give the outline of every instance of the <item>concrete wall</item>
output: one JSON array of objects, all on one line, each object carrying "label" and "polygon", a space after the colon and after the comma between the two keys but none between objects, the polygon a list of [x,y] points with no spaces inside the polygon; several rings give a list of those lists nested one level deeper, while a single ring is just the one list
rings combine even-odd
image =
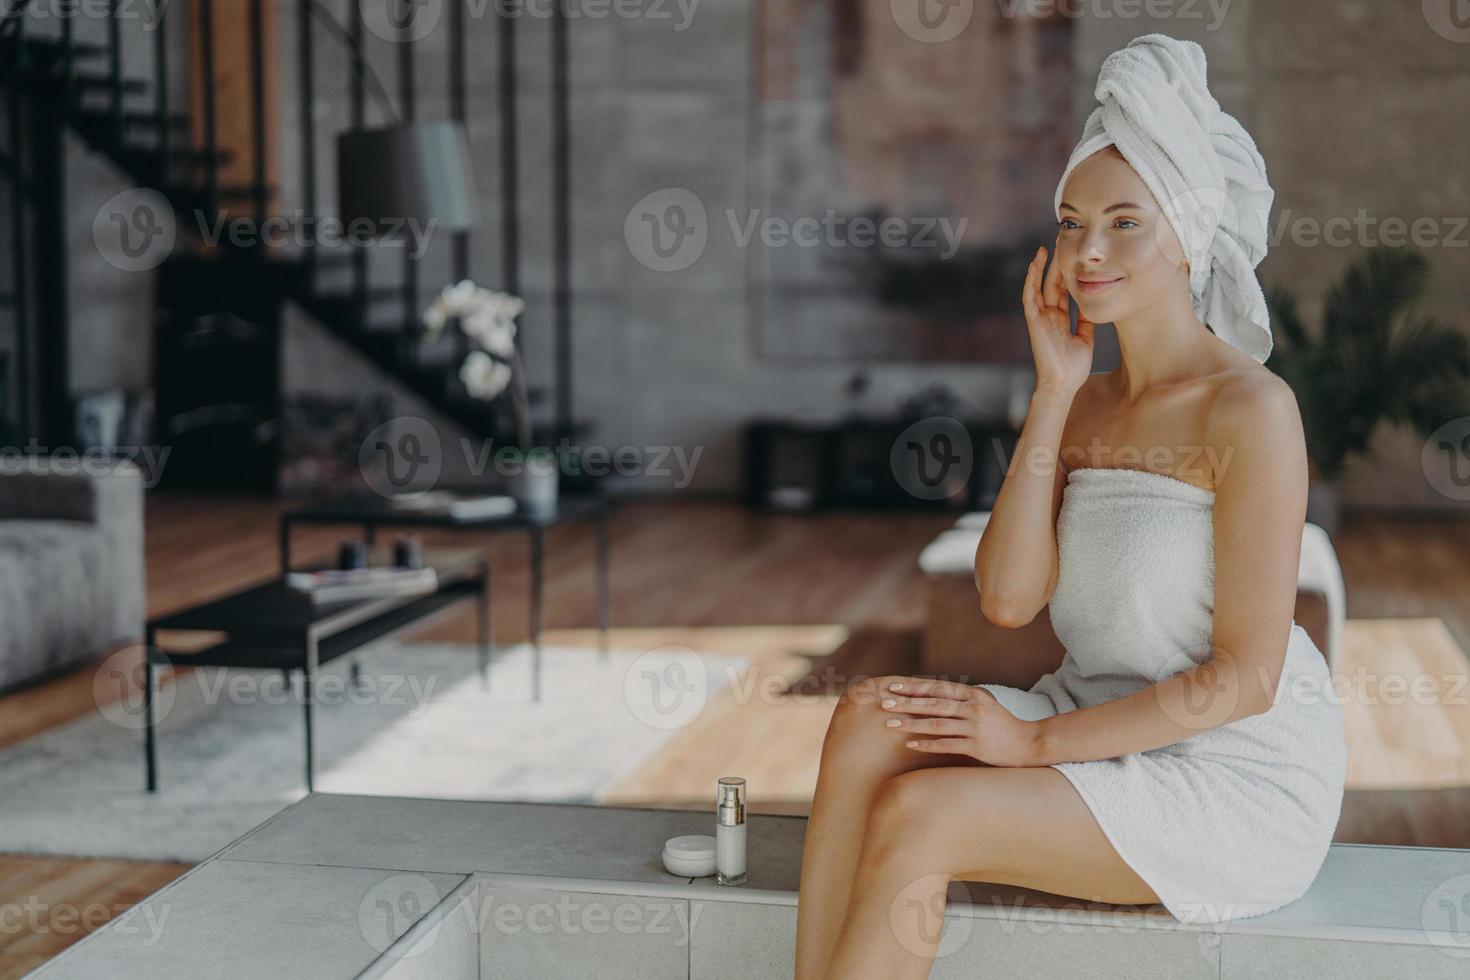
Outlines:
[{"label": "concrete wall", "polygon": [[[751,416],[833,417],[851,407],[843,388],[859,365],[766,362],[758,357],[748,276],[749,251],[714,233],[699,261],[681,272],[656,272],[636,261],[624,240],[624,224],[633,205],[646,195],[670,187],[688,187],[713,214],[730,207],[742,213],[764,205],[753,197],[752,109],[754,5],[748,0],[702,0],[686,23],[676,4],[657,5],[669,18],[580,18],[570,23],[573,144],[574,414],[598,426],[589,442],[600,446],[677,447],[702,451],[690,490],[733,493],[741,483],[740,427]],[[549,382],[552,372],[550,306],[549,23],[529,13],[518,20],[524,298],[529,302],[521,333],[532,382]],[[495,24],[471,17],[468,34],[472,66],[469,128],[484,211],[482,226],[472,236],[473,279],[492,288],[501,287],[494,82]],[[944,383],[982,412],[1004,413],[1012,369],[981,365],[872,364],[864,408],[882,412],[936,381]],[[420,93],[439,92],[446,31],[435,30],[420,43]],[[345,89],[319,85],[318,118],[340,115]],[[300,190],[289,146],[283,163],[288,199]],[[636,481],[643,490],[669,489],[678,477],[650,475]],[[379,61],[389,88],[396,92],[391,57]],[[285,128],[294,133],[297,106],[287,98]],[[395,262],[374,267],[398,282]],[[328,78],[342,77],[346,66],[323,69]],[[318,47],[319,64],[338,57]],[[334,159],[324,142],[318,159]]]},{"label": "concrete wall", "polygon": [[[694,190],[710,211],[759,209],[752,125],[755,10],[752,0],[703,0],[682,30],[680,10],[668,6],[669,19],[582,18],[571,22],[574,151],[575,413],[596,420],[598,444],[703,447],[696,488],[728,492],[739,485],[739,426],[752,415],[833,416],[850,407],[843,387],[856,364],[772,362],[757,356],[747,250],[714,234],[698,262],[682,272],[654,272],[636,261],[624,243],[623,224],[635,201],[667,187]],[[1380,216],[1452,218],[1470,213],[1470,141],[1456,121],[1470,82],[1470,46],[1437,35],[1415,1],[1376,4],[1312,1],[1292,4],[1238,0],[1214,5],[1174,5],[1180,14],[1163,20],[1121,15],[1083,5],[1075,34],[1074,131],[1093,105],[1092,88],[1100,61],[1134,36],[1155,31],[1196,40],[1207,50],[1215,95],[1257,138],[1276,191],[1272,251],[1259,270],[1263,283],[1291,286],[1314,322],[1326,289],[1369,241],[1355,238],[1347,248],[1308,243],[1298,234],[1306,222],[1353,216],[1360,207]],[[548,101],[546,20],[525,15],[519,20],[525,298],[524,343],[534,379],[550,379]],[[484,227],[474,235],[474,278],[488,286],[500,285],[495,181],[494,24],[470,19],[469,49],[480,74],[471,81],[471,131],[486,209]],[[1377,439],[1378,459],[1354,461],[1346,476],[1344,500],[1350,505],[1461,508],[1432,489],[1419,466],[1420,438],[1407,431],[1384,430]],[[929,383],[944,382],[982,411],[1003,411],[1011,369],[980,365],[871,364],[866,408],[887,409]],[[1427,250],[1434,274],[1424,311],[1463,324],[1467,248],[1448,242]],[[439,29],[426,38],[421,68],[439,61],[431,52],[447,34]],[[1116,347],[1103,343],[1096,369],[1116,366]],[[421,91],[431,91],[434,75],[421,72]]]},{"label": "concrete wall", "polygon": [[[723,493],[739,485],[739,425],[752,415],[831,416],[849,407],[843,387],[856,365],[775,363],[757,357],[747,251],[716,235],[696,264],[678,273],[654,272],[635,261],[623,238],[624,221],[635,201],[662,188],[689,187],[712,210],[757,208],[752,140],[754,0],[701,0],[686,23],[678,4],[658,5],[667,18],[581,17],[571,22],[574,155],[575,414],[596,420],[595,444],[703,448],[693,487]],[[1324,290],[1362,249],[1361,238],[1341,247],[1296,241],[1299,219],[1352,218],[1361,207],[1376,217],[1436,218],[1448,234],[1452,218],[1470,213],[1470,138],[1459,121],[1470,94],[1470,46],[1436,33],[1418,0],[1384,2],[1221,0],[1214,4],[1170,4],[1182,13],[1162,20],[1141,15],[1150,4],[1064,4],[1062,9],[1084,11],[1075,33],[1074,132],[1093,104],[1091,88],[1101,60],[1136,35],[1156,31],[1198,40],[1209,55],[1212,90],[1257,139],[1276,190],[1272,251],[1259,270],[1264,282],[1296,289],[1309,320],[1316,320]],[[521,333],[533,384],[551,379],[549,303],[548,21],[525,11],[520,18],[522,293],[529,303]],[[500,287],[495,24],[489,15],[469,20],[471,134],[484,220],[472,237],[473,279]],[[1380,459],[1352,463],[1344,486],[1347,504],[1463,508],[1434,491],[1420,469],[1418,436],[1387,430],[1377,439]],[[872,364],[867,408],[885,410],[929,383],[944,382],[981,411],[1003,411],[1011,370],[999,367]],[[74,340],[77,383],[134,382],[146,368],[147,311],[125,296],[88,321],[107,325],[108,339]],[[331,121],[345,119],[348,72],[344,53],[326,38],[316,45],[319,197],[330,211]],[[301,201],[294,15],[285,5],[280,11],[283,206]],[[1463,325],[1467,249],[1460,240],[1425,250],[1434,268],[1426,312]],[[418,48],[418,86],[425,116],[441,115],[447,31],[441,23]],[[307,388],[352,369],[353,354],[338,345],[312,344],[286,375]],[[395,98],[397,89],[393,48],[370,36],[373,58]],[[448,280],[447,244],[436,242],[426,267],[425,286]],[[398,256],[387,253],[374,261],[374,281],[397,282]],[[1096,369],[1113,368],[1116,352],[1107,344]],[[887,16],[888,3],[872,0],[868,16]]]}]

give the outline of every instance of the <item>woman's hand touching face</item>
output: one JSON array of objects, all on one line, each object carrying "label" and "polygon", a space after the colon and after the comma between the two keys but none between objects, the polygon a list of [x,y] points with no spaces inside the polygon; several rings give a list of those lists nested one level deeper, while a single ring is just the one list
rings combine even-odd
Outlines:
[{"label": "woman's hand touching face", "polygon": [[1042,245],[1031,262],[1023,289],[1023,303],[1036,369],[1038,388],[1045,387],[1075,393],[1089,377],[1092,366],[1095,324],[1080,315],[1076,335],[1071,332],[1069,314],[1070,295],[1062,278],[1059,261],[1053,260],[1046,272],[1047,250]]}]

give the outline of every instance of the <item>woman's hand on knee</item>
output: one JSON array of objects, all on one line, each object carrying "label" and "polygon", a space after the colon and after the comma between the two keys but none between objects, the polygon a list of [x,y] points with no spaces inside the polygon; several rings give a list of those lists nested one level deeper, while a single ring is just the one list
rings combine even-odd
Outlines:
[{"label": "woman's hand on knee", "polygon": [[865,759],[872,761],[870,754],[874,748],[890,743],[897,756],[908,752],[903,745],[903,735],[886,727],[884,723],[889,714],[881,705],[888,687],[893,683],[915,682],[915,678],[898,675],[857,678],[848,684],[839,698],[827,731],[824,752],[835,744],[860,748]]},{"label": "woman's hand on knee", "polygon": [[1017,718],[985,688],[947,681],[917,678],[883,678],[879,706],[891,715],[885,725],[907,735],[905,746],[912,751],[939,754],[964,755],[993,766],[1026,767],[1042,765],[1041,724]]}]

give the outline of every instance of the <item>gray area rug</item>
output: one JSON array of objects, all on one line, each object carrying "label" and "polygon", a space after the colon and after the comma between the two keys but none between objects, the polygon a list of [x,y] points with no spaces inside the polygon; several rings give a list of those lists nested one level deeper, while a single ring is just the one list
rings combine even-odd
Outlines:
[{"label": "gray area rug", "polygon": [[[669,647],[646,651],[611,651],[605,660],[593,649],[543,646],[542,702],[530,703],[530,647],[523,644],[498,651],[489,674],[489,690],[482,687],[474,646],[387,643],[359,653],[362,676],[357,688],[348,680],[348,657],[325,667],[318,695],[316,790],[325,792],[463,799],[594,802],[599,791],[636,767],[701,711],[715,691],[739,681],[747,661]],[[302,713],[298,689],[287,688],[279,672],[201,669],[177,675],[159,702],[167,712],[159,727],[159,793],[145,793],[143,739],[135,706],[114,705],[0,751],[0,852],[199,862],[305,794]]]}]

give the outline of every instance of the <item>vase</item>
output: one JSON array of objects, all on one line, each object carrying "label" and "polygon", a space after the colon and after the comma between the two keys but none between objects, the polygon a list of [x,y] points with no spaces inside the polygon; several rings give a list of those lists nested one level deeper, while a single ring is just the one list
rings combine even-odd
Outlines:
[{"label": "vase", "polygon": [[528,516],[542,518],[553,515],[557,508],[560,471],[555,455],[535,453],[524,458],[516,473],[512,475],[510,482],[512,493],[523,512]]}]

